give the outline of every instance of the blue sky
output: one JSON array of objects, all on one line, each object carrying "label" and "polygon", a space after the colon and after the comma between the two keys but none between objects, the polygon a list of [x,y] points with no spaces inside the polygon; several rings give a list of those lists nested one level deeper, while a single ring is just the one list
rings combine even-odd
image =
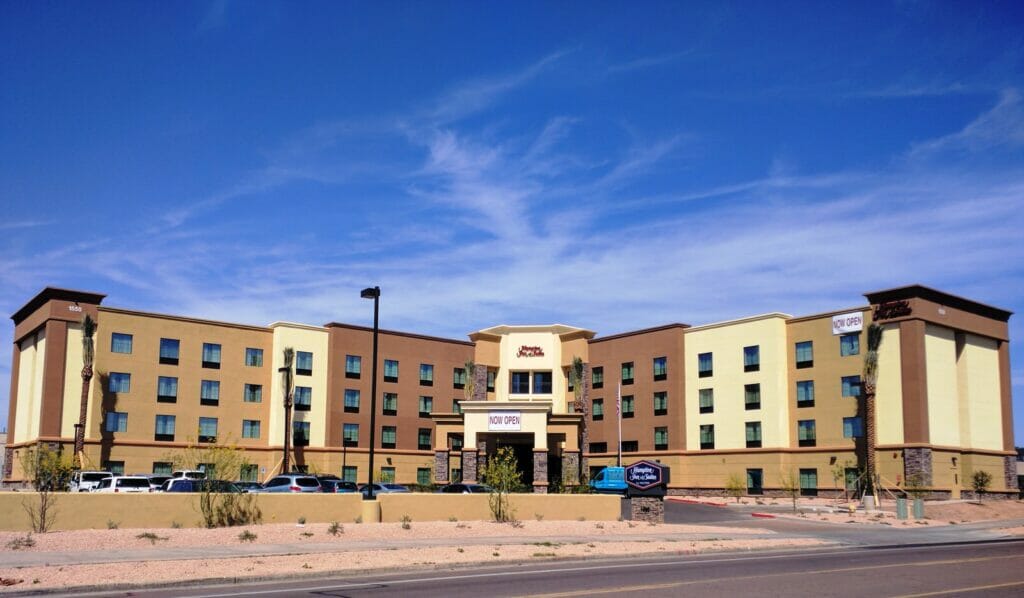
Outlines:
[{"label": "blue sky", "polygon": [[[568,323],[611,333],[674,321],[697,324],[774,310],[798,315],[863,304],[863,292],[918,282],[1015,311],[1024,312],[1024,37],[1024,5],[1018,2],[940,3],[903,1],[869,3],[527,3],[19,2],[0,2],[0,312],[11,314],[46,284],[104,292],[109,305],[260,324],[276,321],[369,323],[371,310],[358,289],[381,284],[383,326],[454,337],[497,323]],[[1017,444],[1024,444],[1024,350],[1012,350]],[[0,327],[0,413],[7,413],[12,326]],[[1014,347],[1024,338],[1021,315],[1010,319]]]}]

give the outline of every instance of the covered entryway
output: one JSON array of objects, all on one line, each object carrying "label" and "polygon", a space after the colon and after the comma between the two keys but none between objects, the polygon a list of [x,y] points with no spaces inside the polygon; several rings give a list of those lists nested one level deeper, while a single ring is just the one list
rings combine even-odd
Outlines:
[{"label": "covered entryway", "polygon": [[481,473],[489,460],[495,456],[500,448],[508,447],[512,449],[516,460],[517,468],[521,475],[520,481],[527,488],[532,488],[534,481],[534,435],[527,433],[484,433],[477,435],[477,445],[480,456],[478,466]]}]

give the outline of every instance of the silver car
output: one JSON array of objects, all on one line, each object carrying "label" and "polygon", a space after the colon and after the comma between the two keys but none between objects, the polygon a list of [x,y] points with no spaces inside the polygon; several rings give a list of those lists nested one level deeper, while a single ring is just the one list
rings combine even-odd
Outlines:
[{"label": "silver car", "polygon": [[273,477],[262,485],[262,489],[258,492],[277,493],[291,492],[295,493],[308,492],[322,492],[320,482],[313,476],[304,474],[284,474]]}]

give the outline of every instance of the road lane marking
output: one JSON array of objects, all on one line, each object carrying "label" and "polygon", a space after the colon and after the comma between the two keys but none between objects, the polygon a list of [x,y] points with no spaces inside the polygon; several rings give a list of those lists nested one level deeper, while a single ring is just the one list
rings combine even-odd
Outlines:
[{"label": "road lane marking", "polygon": [[1024,585],[1024,581],[1012,582],[960,588],[922,593],[910,594],[898,596],[893,598],[919,598],[969,592],[973,592]]}]

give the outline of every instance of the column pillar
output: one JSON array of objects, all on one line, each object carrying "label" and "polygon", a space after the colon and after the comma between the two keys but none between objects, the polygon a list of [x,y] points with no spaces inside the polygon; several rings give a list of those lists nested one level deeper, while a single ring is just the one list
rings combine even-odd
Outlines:
[{"label": "column pillar", "polygon": [[462,470],[463,482],[468,483],[476,483],[478,479],[477,462],[477,449],[464,449],[462,452]]},{"label": "column pillar", "polygon": [[1014,490],[1018,488],[1017,462],[1015,456],[1004,456],[1004,477],[1007,490]]},{"label": "column pillar", "polygon": [[474,390],[473,395],[469,400],[476,401],[485,401],[487,392],[487,365],[476,364],[473,372],[467,372],[467,375],[473,377],[474,384],[473,388]]},{"label": "column pillar", "polygon": [[580,451],[563,451],[562,460],[563,483],[567,486],[571,485],[574,486],[580,483],[578,474],[579,472]]},{"label": "column pillar", "polygon": [[447,450],[435,450],[434,469],[434,478],[436,483],[443,484],[449,483],[449,472],[450,452]]},{"label": "column pillar", "polygon": [[907,448],[903,450],[904,462],[904,475],[906,480],[911,481],[916,481],[919,485],[931,488],[933,481],[932,449],[928,448]]},{"label": "column pillar", "polygon": [[534,449],[533,454],[533,489],[534,493],[547,493],[548,489],[548,450],[546,449]]}]

